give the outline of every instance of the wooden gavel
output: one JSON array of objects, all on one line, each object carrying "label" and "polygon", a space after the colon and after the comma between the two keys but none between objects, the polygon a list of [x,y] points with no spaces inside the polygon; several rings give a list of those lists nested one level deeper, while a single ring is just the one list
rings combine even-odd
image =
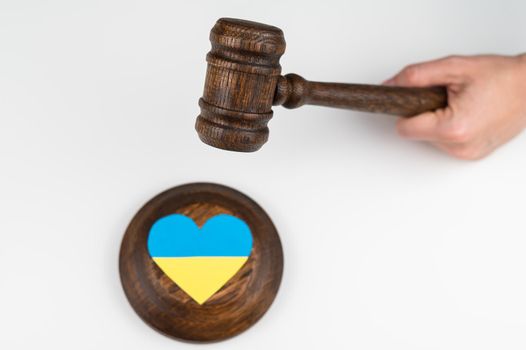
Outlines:
[{"label": "wooden gavel", "polygon": [[287,108],[296,108],[306,104],[317,105],[396,115],[409,117],[428,111],[445,107],[447,103],[447,95],[445,87],[413,88],[352,84],[311,82],[295,74],[281,75],[279,60],[285,49],[285,42],[283,33],[279,28],[259,23],[236,19],[220,18],[210,32],[211,50],[207,56],[208,65],[203,96],[199,101],[201,112],[197,118],[195,127],[201,140],[208,145],[227,150],[246,152],[256,151],[267,141],[269,132],[267,125],[273,114],[272,105],[282,105]]}]

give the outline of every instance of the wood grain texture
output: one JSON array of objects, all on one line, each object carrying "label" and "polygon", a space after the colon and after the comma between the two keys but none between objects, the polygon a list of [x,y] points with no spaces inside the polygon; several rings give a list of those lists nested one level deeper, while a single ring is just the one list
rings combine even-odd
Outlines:
[{"label": "wood grain texture", "polygon": [[274,103],[278,105],[282,104],[285,108],[297,108],[306,104],[340,108],[410,117],[428,111],[445,107],[447,103],[447,90],[443,87],[415,88],[354,84],[313,82],[307,80],[296,74],[288,74],[280,79],[276,92]]},{"label": "wood grain texture", "polygon": [[[121,281],[126,295],[133,308],[144,321],[158,331],[168,336],[189,341],[205,342],[222,340],[241,333],[260,319],[270,306],[278,291],[283,269],[283,256],[281,244],[275,227],[263,209],[248,197],[237,191],[221,185],[202,183],[196,183],[176,187],[162,193],[151,200],[138,212],[129,225],[124,236],[121,247],[119,265]],[[250,227],[253,238],[253,247],[250,257],[243,267],[215,294],[203,304],[199,305],[166,276],[153,261],[147,250],[147,238],[151,227],[157,219],[174,213],[183,214],[193,219],[199,227],[209,218],[222,213],[233,215],[245,221]]]},{"label": "wood grain texture", "polygon": [[195,128],[201,140],[205,143],[218,148],[235,151],[250,152],[260,149],[268,139],[269,131],[267,125],[273,115],[272,105],[282,105],[288,108],[296,108],[305,104],[309,104],[396,115],[408,117],[447,106],[447,95],[445,87],[410,88],[355,84],[310,82],[295,74],[281,75],[279,60],[286,48],[283,32],[278,28],[260,23],[228,18],[220,18],[210,33],[211,49],[207,56],[208,65],[203,95],[199,102],[201,112],[197,118]]},{"label": "wood grain texture", "polygon": [[275,27],[254,22],[232,19],[219,19],[211,31],[210,38],[212,49],[207,55],[208,64],[203,95],[199,102],[201,112],[196,121],[196,129],[201,139],[206,143],[219,148],[237,151],[256,151],[267,141],[269,132],[267,124],[272,117],[272,105],[274,93],[281,70],[279,60],[285,49],[285,43],[282,31]]}]

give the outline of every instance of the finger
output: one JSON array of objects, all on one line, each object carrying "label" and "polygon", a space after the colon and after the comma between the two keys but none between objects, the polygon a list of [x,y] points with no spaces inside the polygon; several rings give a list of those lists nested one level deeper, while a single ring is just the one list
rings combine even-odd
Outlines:
[{"label": "finger", "polygon": [[468,144],[440,142],[433,142],[432,144],[439,149],[452,156],[458,159],[469,160],[477,160],[482,158],[486,156],[491,153],[491,149],[486,148],[478,142],[466,143]]},{"label": "finger", "polygon": [[433,141],[437,140],[438,116],[435,112],[426,112],[417,116],[409,118],[400,118],[397,122],[397,130],[400,135],[405,138],[414,140],[418,140]]},{"label": "finger", "polygon": [[451,147],[452,145],[448,143],[444,143],[439,141],[434,141],[436,142],[431,142],[432,145],[438,149],[448,154],[452,153],[451,152]]},{"label": "finger", "polygon": [[411,65],[406,67],[400,72],[392,78],[383,83],[389,85],[415,87],[420,87],[438,85],[443,85],[458,84],[463,82],[466,76],[469,65],[468,59],[456,56],[453,56],[426,62]]}]

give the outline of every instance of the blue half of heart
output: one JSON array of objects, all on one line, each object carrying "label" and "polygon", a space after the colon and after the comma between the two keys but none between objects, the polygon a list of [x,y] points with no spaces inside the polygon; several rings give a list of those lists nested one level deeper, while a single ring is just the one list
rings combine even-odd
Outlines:
[{"label": "blue half of heart", "polygon": [[148,240],[148,249],[151,257],[210,257],[214,256],[235,257],[245,257],[250,255],[253,243],[253,239],[249,227],[242,219],[226,214],[220,214],[209,219],[200,229],[191,218],[180,214],[173,214],[158,219],[151,228]]}]

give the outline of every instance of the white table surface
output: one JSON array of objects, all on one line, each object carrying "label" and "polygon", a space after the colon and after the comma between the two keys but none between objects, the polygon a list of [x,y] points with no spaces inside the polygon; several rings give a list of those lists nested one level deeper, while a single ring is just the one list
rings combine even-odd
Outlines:
[{"label": "white table surface", "polygon": [[241,17],[282,27],[288,46],[282,61],[283,73],[294,72],[313,80],[367,83],[379,83],[409,63],[452,54],[498,53],[515,54],[526,50],[526,2],[522,1],[236,1],[21,1],[1,0],[0,9],[0,349],[197,349],[196,345],[175,342],[151,330],[134,314],[121,289],[117,266],[120,241],[130,219],[145,201],[164,189],[188,182],[207,181],[233,186],[249,195],[266,209],[280,232],[285,255],[285,271],[279,295],[265,317],[246,333],[225,342],[202,347],[221,349],[525,349],[526,320],[526,134],[517,138],[484,161],[468,162],[451,159],[426,145],[401,139],[395,133],[393,117],[314,107],[291,110],[275,107],[269,142],[258,153],[242,154],[217,150],[200,143],[193,129],[204,81],[209,31],[218,17]]}]

